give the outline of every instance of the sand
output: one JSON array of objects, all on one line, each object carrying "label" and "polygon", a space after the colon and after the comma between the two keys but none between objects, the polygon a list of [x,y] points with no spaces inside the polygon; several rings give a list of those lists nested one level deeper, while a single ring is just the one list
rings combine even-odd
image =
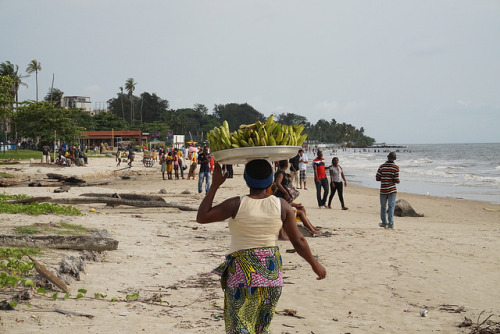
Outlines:
[{"label": "sand", "polygon": [[[378,190],[348,184],[345,190],[346,211],[341,211],[338,199],[334,198],[332,209],[319,209],[316,205],[314,183],[309,179],[308,190],[302,190],[298,200],[303,203],[313,224],[332,234],[327,237],[307,237],[311,249],[327,269],[327,278],[318,282],[308,264],[295,253],[286,253],[293,248],[289,242],[278,241],[283,256],[285,284],[277,310],[291,309],[296,311],[296,317],[276,313],[271,326],[273,333],[467,333],[471,330],[457,327],[467,316],[475,323],[482,312],[481,320],[493,313],[492,320],[499,321],[500,309],[500,211],[488,211],[483,208],[499,210],[500,206],[484,202],[424,196],[401,193],[397,197],[407,200],[416,211],[426,216],[420,218],[396,217],[394,231],[379,228]],[[107,207],[103,204],[76,206],[86,214],[78,217],[47,215],[37,216],[0,214],[3,232],[17,226],[36,223],[66,222],[110,231],[119,244],[117,251],[105,252],[102,262],[87,262],[82,280],[70,282],[73,297],[79,289],[86,289],[89,298],[58,300],[36,296],[30,301],[31,307],[20,305],[13,311],[0,311],[0,333],[7,333],[109,333],[222,333],[224,326],[222,315],[223,297],[217,277],[209,272],[223,260],[229,246],[229,235],[226,221],[201,226],[195,222],[196,213],[167,208]],[[124,171],[113,172],[117,169],[113,158],[90,158],[87,167],[56,168],[24,163],[20,165],[0,166],[0,172],[10,172],[34,180],[43,178],[47,172],[79,176],[87,180],[109,180],[109,185],[94,187],[72,187],[68,193],[53,194],[54,188],[11,187],[1,189],[8,194],[28,194],[34,196],[73,197],[88,192],[158,194],[164,188],[164,200],[197,208],[202,199],[197,193],[197,180],[162,180],[158,164],[148,169],[136,161],[127,181],[120,178]],[[245,194],[247,190],[242,178],[243,166],[235,166],[235,177],[226,181],[215,198],[218,202],[235,195]],[[37,259],[53,268],[63,255],[78,255],[76,251],[44,251]],[[54,308],[89,314],[93,318],[55,313]],[[139,293],[139,301],[124,301],[127,295]],[[150,299],[163,301],[163,306],[147,304]],[[93,298],[95,293],[107,295],[103,301]],[[428,317],[421,317],[418,313],[423,309],[428,309]],[[0,300],[9,297],[1,293]],[[110,302],[114,296],[120,301]]]}]

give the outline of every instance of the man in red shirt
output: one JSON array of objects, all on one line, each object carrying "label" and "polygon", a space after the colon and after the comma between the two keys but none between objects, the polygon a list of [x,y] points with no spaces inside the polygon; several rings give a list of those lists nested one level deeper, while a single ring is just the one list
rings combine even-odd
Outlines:
[{"label": "man in red shirt", "polygon": [[[326,202],[328,195],[329,191],[328,184],[328,180],[326,174],[325,160],[321,151],[318,150],[317,157],[313,160],[314,178],[315,183],[317,192],[317,199],[319,208],[326,207]],[[321,196],[321,187],[324,191],[323,196]]]}]

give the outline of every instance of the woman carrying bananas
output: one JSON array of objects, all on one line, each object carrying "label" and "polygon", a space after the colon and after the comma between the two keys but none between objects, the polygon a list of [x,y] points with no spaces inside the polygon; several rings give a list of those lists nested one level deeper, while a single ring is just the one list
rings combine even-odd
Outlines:
[{"label": "woman carrying bananas", "polygon": [[213,207],[213,201],[217,191],[227,178],[227,173],[223,174],[219,163],[215,164],[212,184],[207,194],[200,205],[197,216],[197,222],[203,224],[222,221],[228,218],[231,237],[231,246],[224,262],[214,271],[221,276],[221,283],[225,296],[224,311],[225,329],[226,333],[268,333],[275,308],[281,294],[283,283],[281,256],[276,242],[280,228],[284,228],[294,248],[311,266],[318,279],[326,278],[326,270],[312,255],[307,242],[298,229],[295,220],[295,215],[290,206],[284,199],[268,195],[266,191],[273,181],[272,166],[265,160],[253,160],[245,165],[244,178],[249,188],[249,194],[228,199]]}]

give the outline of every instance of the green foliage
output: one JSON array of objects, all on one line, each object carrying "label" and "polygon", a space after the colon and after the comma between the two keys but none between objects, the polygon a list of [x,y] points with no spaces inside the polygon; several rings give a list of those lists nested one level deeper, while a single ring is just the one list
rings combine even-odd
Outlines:
[{"label": "green foliage", "polygon": [[33,262],[28,259],[24,259],[25,255],[29,254],[33,254],[38,251],[31,249],[4,248],[0,248],[0,288],[9,287],[14,288],[18,286],[33,286],[34,284],[32,280],[25,277],[30,275],[34,268]]},{"label": "green foliage", "polygon": [[55,107],[54,105],[47,102],[30,102],[18,108],[12,119],[17,127],[18,134],[23,137],[32,138],[40,137],[42,145],[50,144],[54,142],[54,135],[60,141],[72,143],[83,134],[83,127],[79,125],[73,117],[74,111]]},{"label": "green foliage", "polygon": [[0,78],[0,118],[7,117],[9,112],[11,111],[11,107],[15,101],[12,96],[11,92],[13,88],[14,84],[14,80],[9,76],[5,75],[1,75]]},{"label": "green foliage", "polygon": [[125,296],[127,297],[125,297],[127,301],[132,300],[138,300],[139,296],[139,293],[135,292],[135,293],[127,295]]},{"label": "green foliage", "polygon": [[37,202],[25,204],[7,204],[6,201],[23,198],[29,197],[25,195],[8,195],[4,194],[0,194],[0,212],[13,214],[22,213],[34,215],[48,214],[49,213],[60,215],[84,215],[78,209],[70,205],[66,206],[52,203],[39,203]]},{"label": "green foliage", "polygon": [[213,114],[219,121],[221,124],[225,119],[230,125],[230,132],[234,131],[238,129],[240,124],[249,124],[253,123],[258,120],[261,121],[265,121],[266,117],[261,113],[256,110],[251,106],[246,103],[242,104],[232,103],[221,105],[215,105]]}]

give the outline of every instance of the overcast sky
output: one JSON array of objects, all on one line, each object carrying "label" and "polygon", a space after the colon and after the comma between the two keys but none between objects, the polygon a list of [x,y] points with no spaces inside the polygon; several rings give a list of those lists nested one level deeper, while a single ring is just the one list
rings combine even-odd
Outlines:
[{"label": "overcast sky", "polygon": [[[214,104],[247,103],[265,115],[289,112],[305,116],[312,123],[322,119],[351,123],[379,142],[408,144],[427,143],[500,142],[500,0],[368,0],[364,1],[306,0],[175,0],[43,0],[0,0],[0,63],[9,60],[24,71],[32,58],[42,63],[42,70],[39,74],[39,95],[41,100],[47,93],[55,74],[54,86],[68,95],[90,96],[93,108],[115,96],[129,77],[137,82],[136,95],[146,91],[169,101],[172,109],[192,107],[196,103],[205,104],[211,112]],[[20,87],[20,99],[36,99],[35,74],[25,80],[30,88]]]}]

